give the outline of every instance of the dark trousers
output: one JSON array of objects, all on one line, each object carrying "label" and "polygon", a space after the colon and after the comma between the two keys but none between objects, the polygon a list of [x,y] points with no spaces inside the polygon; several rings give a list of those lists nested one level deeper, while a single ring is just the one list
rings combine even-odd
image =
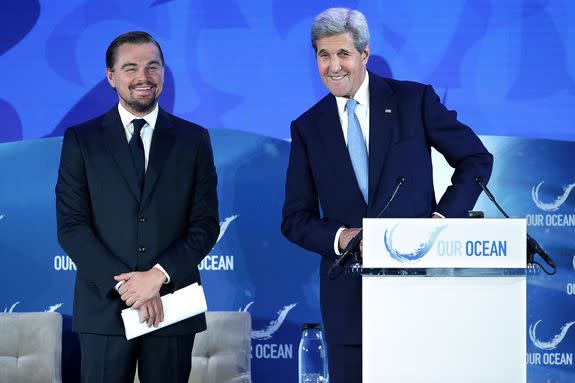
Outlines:
[{"label": "dark trousers", "polygon": [[187,383],[191,369],[191,356],[194,339],[194,335],[162,337],[146,335],[128,341],[124,336],[112,336],[80,333],[81,360],[81,383],[133,383],[135,375],[136,364],[138,368],[138,376],[141,383]]},{"label": "dark trousers", "polygon": [[328,343],[327,346],[328,359],[329,381],[331,383],[362,383],[362,345],[348,345],[332,344]]}]

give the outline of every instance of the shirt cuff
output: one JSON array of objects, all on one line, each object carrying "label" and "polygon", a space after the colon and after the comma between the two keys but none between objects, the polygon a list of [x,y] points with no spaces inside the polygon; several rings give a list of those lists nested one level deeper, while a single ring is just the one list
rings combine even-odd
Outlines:
[{"label": "shirt cuff", "polygon": [[158,269],[159,270],[165,275],[166,279],[167,280],[163,283],[166,284],[170,283],[170,277],[169,275],[161,265],[157,263],[153,267]]},{"label": "shirt cuff", "polygon": [[121,285],[126,281],[122,280],[120,281],[116,284],[114,288],[115,288],[115,290],[119,292],[119,289]]},{"label": "shirt cuff", "polygon": [[437,216],[441,218],[445,218],[446,217],[441,214],[437,212],[433,212],[432,217],[435,216]]},{"label": "shirt cuff", "polygon": [[339,250],[339,239],[341,234],[345,228],[346,227],[340,227],[336,233],[335,235],[334,246],[334,251],[336,255],[341,255],[340,251]]}]

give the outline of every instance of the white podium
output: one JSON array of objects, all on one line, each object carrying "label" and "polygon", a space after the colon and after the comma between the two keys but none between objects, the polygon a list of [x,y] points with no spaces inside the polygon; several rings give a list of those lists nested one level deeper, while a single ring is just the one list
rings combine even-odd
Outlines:
[{"label": "white podium", "polygon": [[362,299],[363,309],[363,383],[526,383],[526,223],[524,219],[363,219],[363,254]]}]

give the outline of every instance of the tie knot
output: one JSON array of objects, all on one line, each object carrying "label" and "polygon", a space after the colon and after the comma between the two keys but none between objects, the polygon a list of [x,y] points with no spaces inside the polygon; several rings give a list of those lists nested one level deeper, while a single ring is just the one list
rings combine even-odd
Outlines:
[{"label": "tie knot", "polygon": [[145,119],[133,119],[132,122],[134,129],[134,134],[136,135],[140,135],[141,130],[146,123]]},{"label": "tie knot", "polygon": [[355,109],[357,105],[357,101],[353,99],[349,99],[348,101],[347,99],[346,105],[348,114],[353,113],[355,113]]}]

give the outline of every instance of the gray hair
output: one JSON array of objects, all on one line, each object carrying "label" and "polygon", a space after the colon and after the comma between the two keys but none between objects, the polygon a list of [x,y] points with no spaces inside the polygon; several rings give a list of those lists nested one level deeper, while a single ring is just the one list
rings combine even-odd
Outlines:
[{"label": "gray hair", "polygon": [[370,36],[367,21],[364,15],[360,12],[356,10],[345,8],[329,8],[318,15],[313,22],[311,30],[311,39],[313,48],[317,52],[316,42],[321,38],[349,32],[352,34],[355,47],[361,53],[369,43]]}]

